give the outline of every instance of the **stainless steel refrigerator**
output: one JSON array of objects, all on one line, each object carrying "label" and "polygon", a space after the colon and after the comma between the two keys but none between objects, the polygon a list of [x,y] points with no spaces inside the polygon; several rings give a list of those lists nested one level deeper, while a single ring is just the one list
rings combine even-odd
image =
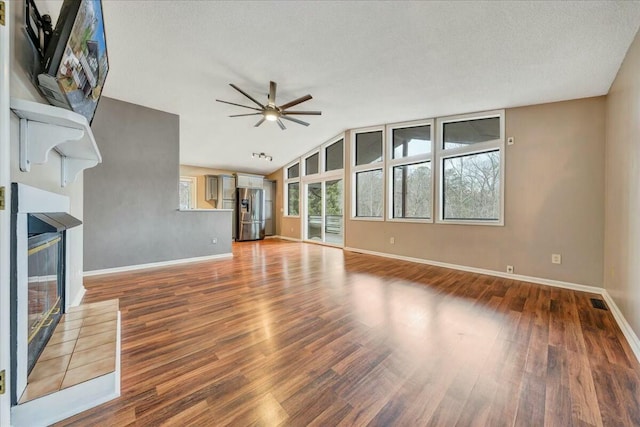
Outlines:
[{"label": "stainless steel refrigerator", "polygon": [[260,240],[265,238],[265,210],[264,191],[261,189],[247,188],[238,188],[236,197],[237,209],[237,226],[236,241]]}]

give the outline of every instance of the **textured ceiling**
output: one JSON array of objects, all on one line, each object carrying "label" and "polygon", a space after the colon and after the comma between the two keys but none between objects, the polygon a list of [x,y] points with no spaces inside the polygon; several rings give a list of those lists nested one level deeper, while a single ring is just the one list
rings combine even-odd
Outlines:
[{"label": "textured ceiling", "polygon": [[[131,1],[103,0],[111,71],[104,89],[104,95],[180,115],[180,163],[268,174],[348,128],[606,94],[640,24],[640,3],[636,2],[330,2],[285,2]],[[298,109],[322,110],[323,116],[308,116],[309,128],[288,122],[285,132],[269,121],[254,129],[255,117],[230,118],[226,116],[251,111],[215,102],[215,98],[252,105],[227,84],[234,83],[260,100],[265,100],[270,79],[278,83],[278,104],[309,93],[315,98],[300,105]],[[273,157],[273,163],[251,158],[251,152],[265,152]]]}]

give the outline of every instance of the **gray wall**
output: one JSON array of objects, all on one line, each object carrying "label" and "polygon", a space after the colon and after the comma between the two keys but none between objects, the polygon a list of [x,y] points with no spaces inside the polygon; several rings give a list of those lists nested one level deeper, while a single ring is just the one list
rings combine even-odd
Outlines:
[{"label": "gray wall", "polygon": [[[93,132],[103,158],[103,163],[85,172],[84,185],[84,271],[88,271],[227,253],[231,253],[231,212],[196,211],[178,212],[179,150],[179,116],[108,98],[102,98],[92,125]],[[213,237],[218,239],[217,244],[210,244]]]}]

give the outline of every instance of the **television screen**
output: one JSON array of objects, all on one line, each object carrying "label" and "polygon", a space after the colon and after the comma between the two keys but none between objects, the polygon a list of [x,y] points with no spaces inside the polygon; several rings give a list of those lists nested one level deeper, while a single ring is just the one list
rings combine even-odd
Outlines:
[{"label": "television screen", "polygon": [[97,106],[109,68],[101,0],[65,0],[50,41],[45,50],[42,62],[43,72],[38,75],[38,85],[43,94],[51,104],[72,110],[83,115],[91,123]]}]

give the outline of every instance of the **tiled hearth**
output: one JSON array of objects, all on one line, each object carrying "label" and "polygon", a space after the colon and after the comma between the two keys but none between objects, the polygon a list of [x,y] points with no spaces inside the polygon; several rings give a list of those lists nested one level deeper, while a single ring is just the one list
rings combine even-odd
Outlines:
[{"label": "tiled hearth", "polygon": [[70,308],[62,318],[28,378],[28,384],[19,402],[21,404],[48,394],[115,371],[116,354],[117,321],[118,303],[116,299],[103,302],[88,304]]},{"label": "tiled hearth", "polygon": [[16,426],[47,425],[119,396],[119,362],[119,310],[118,299],[71,307],[62,317],[53,334],[28,377],[26,388],[17,405],[12,408],[13,419]]}]

